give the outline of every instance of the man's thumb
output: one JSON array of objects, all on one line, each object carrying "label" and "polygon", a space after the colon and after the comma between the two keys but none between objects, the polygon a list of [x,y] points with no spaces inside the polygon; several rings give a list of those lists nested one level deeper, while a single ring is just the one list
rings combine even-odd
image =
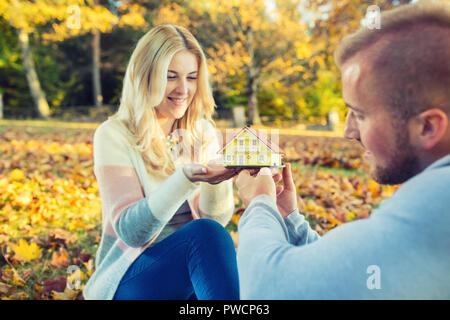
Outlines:
[{"label": "man's thumb", "polygon": [[267,167],[264,167],[260,169],[258,173],[258,175],[265,175],[272,176],[272,174],[271,170]]}]

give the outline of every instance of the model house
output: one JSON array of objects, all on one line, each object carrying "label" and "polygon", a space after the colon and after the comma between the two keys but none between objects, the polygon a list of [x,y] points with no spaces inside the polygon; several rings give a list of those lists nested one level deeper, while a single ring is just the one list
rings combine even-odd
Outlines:
[{"label": "model house", "polygon": [[228,141],[222,149],[217,153],[222,153],[223,157],[223,163],[225,167],[283,167],[282,160],[283,151],[275,144],[269,140],[266,134],[249,127],[244,127]]}]

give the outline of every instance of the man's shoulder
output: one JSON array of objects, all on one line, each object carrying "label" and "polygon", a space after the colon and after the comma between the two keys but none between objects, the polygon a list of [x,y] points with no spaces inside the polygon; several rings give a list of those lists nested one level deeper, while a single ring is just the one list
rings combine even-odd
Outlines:
[{"label": "man's shoulder", "polygon": [[450,166],[450,162],[444,159],[438,163],[434,164],[415,176],[406,181],[401,187],[397,189],[392,197],[383,202],[380,208],[389,208],[389,211],[396,211],[398,215],[402,213],[407,217],[413,217],[416,212],[418,219],[423,219],[425,212],[427,219],[439,218],[441,220],[446,218],[450,219],[450,215],[445,214],[448,210],[448,202],[450,198]]},{"label": "man's shoulder", "polygon": [[417,189],[421,191],[433,189],[442,189],[448,193],[450,192],[448,186],[450,182],[450,154],[437,160],[420,173],[413,177],[404,184],[404,186],[411,190],[411,191]]}]

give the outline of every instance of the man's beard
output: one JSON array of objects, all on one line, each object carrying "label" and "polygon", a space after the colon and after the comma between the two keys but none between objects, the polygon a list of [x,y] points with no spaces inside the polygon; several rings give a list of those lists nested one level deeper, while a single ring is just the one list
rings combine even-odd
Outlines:
[{"label": "man's beard", "polygon": [[403,134],[399,134],[396,141],[397,141],[394,154],[393,154],[391,162],[388,167],[383,167],[376,165],[374,170],[371,175],[374,180],[380,184],[393,185],[401,184],[422,171],[419,158],[413,148],[409,143],[409,139]]}]

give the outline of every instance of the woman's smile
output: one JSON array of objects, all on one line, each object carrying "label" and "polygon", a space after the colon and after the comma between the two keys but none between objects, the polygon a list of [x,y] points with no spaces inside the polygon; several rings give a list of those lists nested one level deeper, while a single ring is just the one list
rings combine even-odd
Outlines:
[{"label": "woman's smile", "polygon": [[184,106],[187,100],[187,97],[182,98],[168,97],[167,99],[171,101],[174,105],[178,107],[179,106]]}]

